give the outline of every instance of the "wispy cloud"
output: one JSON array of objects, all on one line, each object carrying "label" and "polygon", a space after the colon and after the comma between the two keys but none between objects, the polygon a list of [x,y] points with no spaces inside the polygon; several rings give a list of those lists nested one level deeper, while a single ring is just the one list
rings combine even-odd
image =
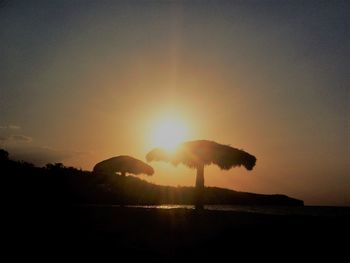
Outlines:
[{"label": "wispy cloud", "polygon": [[85,152],[81,152],[64,150],[56,149],[48,147],[34,146],[28,143],[27,146],[21,145],[23,146],[15,146],[13,145],[5,148],[10,153],[10,158],[16,160],[23,160],[34,164],[39,166],[43,166],[49,163],[63,162],[66,160],[75,156],[86,154]]},{"label": "wispy cloud", "polygon": [[10,124],[8,125],[0,125],[0,130],[20,130],[21,128],[21,127],[17,125]]},{"label": "wispy cloud", "polygon": [[22,129],[21,126],[13,124],[10,124],[6,125],[0,125],[0,142],[3,143],[30,143],[34,140],[32,138],[23,134],[20,134]]},{"label": "wispy cloud", "polygon": [[31,137],[23,135],[12,135],[8,137],[8,140],[10,140],[18,142],[24,142],[28,143],[32,142],[33,139]]},{"label": "wispy cloud", "polygon": [[6,136],[0,135],[0,142],[5,143],[30,143],[34,140],[31,137],[19,134],[14,134],[16,135],[12,135]]},{"label": "wispy cloud", "polygon": [[9,152],[11,159],[27,161],[36,165],[42,166],[48,163],[62,162],[70,158],[86,154],[85,152],[71,151],[67,150],[63,150],[46,147],[33,143],[33,138],[22,133],[22,127],[18,125],[12,124],[0,125],[0,148],[3,148]]}]

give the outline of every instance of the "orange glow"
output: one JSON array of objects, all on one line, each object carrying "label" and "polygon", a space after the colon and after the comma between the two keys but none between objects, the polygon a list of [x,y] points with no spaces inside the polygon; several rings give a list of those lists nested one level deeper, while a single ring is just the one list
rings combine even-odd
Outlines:
[{"label": "orange glow", "polygon": [[150,135],[151,143],[154,147],[161,147],[166,149],[170,151],[174,150],[179,143],[188,139],[189,135],[188,125],[179,116],[173,115],[169,115],[171,116],[166,116],[158,120],[154,123],[153,128]]}]

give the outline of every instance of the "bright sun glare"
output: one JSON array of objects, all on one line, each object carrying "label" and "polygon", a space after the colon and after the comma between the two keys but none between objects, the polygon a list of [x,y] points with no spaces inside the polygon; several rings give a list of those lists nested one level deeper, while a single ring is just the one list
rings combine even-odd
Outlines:
[{"label": "bright sun glare", "polygon": [[178,144],[187,139],[188,133],[187,127],[184,122],[178,119],[167,119],[169,120],[164,120],[160,121],[155,125],[153,134],[151,135],[153,136],[152,141],[154,145],[154,146],[159,147],[165,148],[168,150],[174,150]]}]

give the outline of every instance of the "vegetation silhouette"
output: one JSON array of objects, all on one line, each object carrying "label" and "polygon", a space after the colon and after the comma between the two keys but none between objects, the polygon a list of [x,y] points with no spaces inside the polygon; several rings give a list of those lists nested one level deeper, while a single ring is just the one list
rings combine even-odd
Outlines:
[{"label": "vegetation silhouette", "polygon": [[213,141],[203,140],[197,140],[195,141],[190,141],[180,144],[173,153],[161,148],[156,148],[149,152],[146,156],[147,161],[163,161],[170,162],[175,165],[181,163],[189,167],[197,170],[195,188],[196,193],[195,204],[196,209],[203,209],[204,176],[204,166],[206,165],[215,164],[225,171],[237,166],[243,166],[248,170],[252,170],[256,162],[256,157],[242,150],[237,149],[227,145],[219,144]]},{"label": "vegetation silhouette", "polygon": [[9,156],[8,152],[2,149],[0,149],[0,161],[4,161],[8,160]]},{"label": "vegetation silhouette", "polygon": [[[32,164],[21,161],[15,161],[8,158],[8,154],[5,150],[0,150],[0,172],[3,178],[5,187],[4,191],[7,198],[7,202],[14,204],[22,204],[26,203],[30,204],[47,205],[87,205],[95,204],[108,205],[147,205],[178,204],[189,205],[194,203],[195,199],[195,192],[193,187],[177,187],[156,185],[132,176],[117,176],[114,174],[106,174],[106,175],[65,166],[61,163],[48,164],[44,167],[36,167]],[[303,205],[303,201],[288,197],[284,195],[269,195],[239,192],[227,189],[212,187],[206,187],[204,190],[203,199],[206,204],[214,204],[218,205],[222,204],[251,205],[284,205],[299,206]]]}]

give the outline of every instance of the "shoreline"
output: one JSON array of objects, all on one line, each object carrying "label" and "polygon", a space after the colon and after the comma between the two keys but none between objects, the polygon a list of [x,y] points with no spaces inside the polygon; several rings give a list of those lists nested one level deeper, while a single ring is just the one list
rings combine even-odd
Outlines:
[{"label": "shoreline", "polygon": [[[216,204],[210,204],[208,205],[204,205],[204,210],[213,211],[241,212],[245,212],[257,214],[279,215],[283,215],[320,216],[350,216],[350,207],[342,206],[322,206],[308,205],[297,207],[299,206],[284,206],[262,205],[236,205],[222,204],[224,205]],[[195,206],[188,204],[170,204],[148,205],[124,205],[124,206],[117,204],[74,204],[73,207],[100,207],[129,208],[152,209],[162,209],[166,210],[173,209],[182,209],[195,210]]]}]

